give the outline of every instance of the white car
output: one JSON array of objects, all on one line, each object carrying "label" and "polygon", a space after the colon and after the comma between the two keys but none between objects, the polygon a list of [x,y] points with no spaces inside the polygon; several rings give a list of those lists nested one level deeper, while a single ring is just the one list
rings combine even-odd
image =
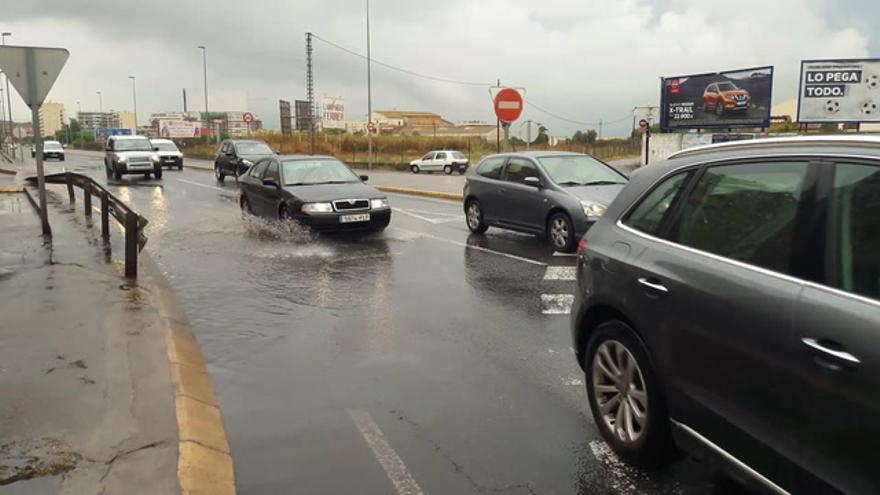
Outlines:
[{"label": "white car", "polygon": [[175,167],[179,170],[183,170],[183,154],[172,140],[155,138],[150,140],[155,150],[160,157],[161,165],[164,167]]},{"label": "white car", "polygon": [[410,162],[410,168],[411,172],[416,174],[422,171],[442,171],[448,175],[456,171],[463,175],[467,170],[469,163],[467,158],[462,152],[451,150],[436,150],[428,153],[421,158]]},{"label": "white car", "polygon": [[[65,151],[62,145],[59,141],[49,140],[43,141],[43,159],[46,160],[53,158],[63,161],[65,160]],[[32,145],[31,152],[31,157],[36,158],[36,145]]]}]

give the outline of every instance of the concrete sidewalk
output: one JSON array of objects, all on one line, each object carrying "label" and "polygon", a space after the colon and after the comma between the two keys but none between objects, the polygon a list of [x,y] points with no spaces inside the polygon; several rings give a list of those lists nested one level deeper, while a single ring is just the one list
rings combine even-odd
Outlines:
[{"label": "concrete sidewalk", "polygon": [[[195,383],[210,389],[208,377],[180,379],[184,373],[192,377],[196,372],[175,364],[182,345],[195,346],[170,336],[169,325],[186,325],[185,316],[168,316],[167,295],[148,272],[137,283],[121,277],[119,232],[113,228],[111,253],[80,210],[71,209],[56,191],[50,194],[49,216],[53,231],[52,242],[45,241],[40,231],[38,216],[23,193],[0,192],[0,398],[0,492],[7,494],[125,494],[234,493],[231,465],[218,471],[196,457],[218,457],[228,446],[216,411],[217,423],[198,423],[209,439],[196,447],[212,452],[192,454],[192,422],[201,420],[186,403],[181,382]],[[0,182],[0,190],[12,190],[15,186]],[[198,477],[211,480],[192,483]]]}]

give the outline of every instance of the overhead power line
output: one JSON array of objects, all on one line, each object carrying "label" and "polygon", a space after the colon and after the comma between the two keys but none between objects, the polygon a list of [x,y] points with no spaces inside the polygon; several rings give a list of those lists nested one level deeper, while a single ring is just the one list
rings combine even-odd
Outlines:
[{"label": "overhead power line", "polygon": [[[434,81],[469,86],[477,86],[488,87],[493,85],[492,83],[482,82],[475,82],[463,81],[429,75],[402,68],[383,62],[377,60],[371,57],[369,60],[374,64],[396,71],[417,77]],[[362,59],[367,60],[366,56],[362,54],[321,37],[313,33],[313,38],[321,41],[331,46]]]},{"label": "overhead power line", "polygon": [[631,115],[608,121],[602,120],[595,122],[590,122],[580,121],[561,116],[545,109],[529,100],[524,101],[533,108],[547,115],[562,121],[574,124],[591,127],[595,127],[618,123],[632,118]]}]

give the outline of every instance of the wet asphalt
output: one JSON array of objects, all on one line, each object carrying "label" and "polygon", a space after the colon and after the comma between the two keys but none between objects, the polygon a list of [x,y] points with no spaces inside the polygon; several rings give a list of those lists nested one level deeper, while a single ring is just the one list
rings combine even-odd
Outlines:
[{"label": "wet asphalt", "polygon": [[[557,255],[538,238],[492,229],[481,237],[468,233],[459,203],[388,194],[394,211],[391,225],[384,233],[361,237],[316,236],[291,226],[241,217],[234,180],[218,185],[211,172],[166,170],[162,181],[133,176],[108,183],[109,189],[149,219],[147,249],[170,280],[190,318],[218,394],[234,460],[239,493],[454,493],[565,494],[740,493],[717,475],[715,464],[687,456],[663,469],[646,472],[618,460],[600,439],[586,404],[583,377],[570,348],[569,316],[542,301],[542,296],[573,294],[574,280],[546,279],[549,267],[572,267],[575,258]],[[89,174],[106,184],[101,159],[70,153],[65,163],[47,163],[47,173],[66,169]]]}]

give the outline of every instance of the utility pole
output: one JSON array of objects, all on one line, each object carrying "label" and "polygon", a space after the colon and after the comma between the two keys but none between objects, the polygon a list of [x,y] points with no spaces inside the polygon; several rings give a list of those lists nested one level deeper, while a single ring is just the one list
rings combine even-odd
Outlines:
[{"label": "utility pole", "polygon": [[133,99],[134,115],[135,127],[132,134],[137,134],[137,121],[138,123],[137,114],[137,104],[136,89],[135,76],[129,76],[132,82]]},{"label": "utility pole", "polygon": [[313,52],[312,45],[312,33],[306,32],[306,56],[307,70],[306,79],[307,98],[309,105],[308,115],[309,129],[309,148],[312,155],[316,154],[316,141],[314,116],[315,112],[314,90],[313,67],[313,63],[312,56]]},{"label": "utility pole", "polygon": [[[500,153],[501,152],[500,141],[500,119],[496,118],[496,153]],[[498,79],[496,85],[496,87],[500,88],[500,79]]]},{"label": "utility pole", "polygon": [[[9,123],[9,135],[12,143],[14,143],[14,128],[11,103],[11,94],[9,88],[9,79],[7,75],[5,78],[5,86],[7,102],[7,115]],[[9,32],[0,33],[0,41],[2,41],[2,45],[5,46],[5,37],[13,35]],[[15,148],[13,145],[12,152],[12,158],[15,159]]]},{"label": "utility pole", "polygon": [[601,141],[603,129],[603,123],[601,119],[600,119],[598,123],[598,137]]},{"label": "utility pole", "polygon": [[[205,115],[205,128],[211,128],[212,132],[216,131],[213,127],[212,122],[209,115],[208,102],[207,74],[206,57],[207,48],[203,45],[199,45],[198,48],[202,50],[203,54],[203,71],[204,93]],[[219,135],[217,135],[216,138],[219,143]]]},{"label": "utility pole", "polygon": [[182,88],[183,104],[183,112],[186,113],[187,111],[187,100],[186,89],[184,88]]},{"label": "utility pole", "polygon": [[[6,119],[5,105],[5,101],[3,97],[3,89],[4,88],[0,87],[0,122],[4,123],[0,127],[0,149],[2,149],[3,144],[5,140],[4,137],[7,127],[5,123]],[[0,71],[0,74],[5,74],[4,72]]]},{"label": "utility pole", "polygon": [[[104,114],[103,113],[102,92],[100,91],[96,91],[97,96],[98,94],[99,102],[99,114]],[[102,115],[100,117],[103,121],[103,115]]]},{"label": "utility pole", "polygon": [[372,121],[371,88],[371,50],[370,23],[369,0],[366,0],[366,41],[367,63],[367,81],[368,126],[367,130],[368,138],[368,169],[372,170],[373,165],[372,144],[372,130],[370,129]]}]

